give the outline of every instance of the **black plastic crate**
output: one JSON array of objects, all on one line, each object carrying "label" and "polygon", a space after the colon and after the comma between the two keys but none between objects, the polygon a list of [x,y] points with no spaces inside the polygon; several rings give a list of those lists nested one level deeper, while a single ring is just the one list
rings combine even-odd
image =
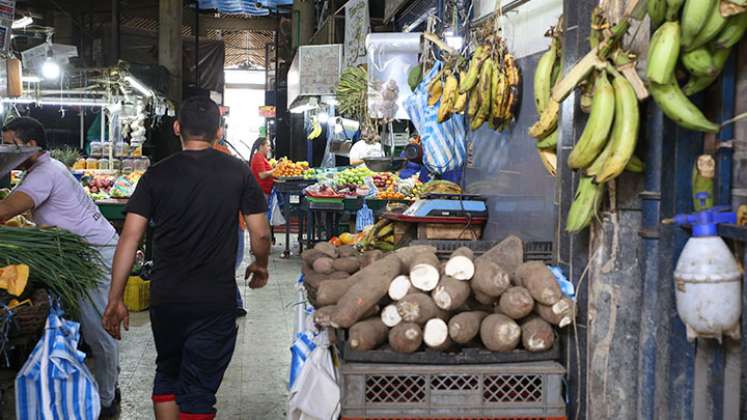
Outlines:
[{"label": "black plastic crate", "polygon": [[[459,240],[416,240],[410,242],[410,245],[428,245],[436,247],[439,258],[443,259],[447,258],[455,250],[461,247],[467,247],[473,251],[475,256],[479,256],[486,252],[500,242],[499,241],[477,240],[473,241]],[[553,242],[524,242],[524,261],[541,261],[547,263],[552,263],[553,259]]]}]

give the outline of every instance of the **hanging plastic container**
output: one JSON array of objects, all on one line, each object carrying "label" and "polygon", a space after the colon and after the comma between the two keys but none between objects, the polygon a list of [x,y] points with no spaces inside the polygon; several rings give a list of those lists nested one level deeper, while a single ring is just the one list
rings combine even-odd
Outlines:
[{"label": "hanging plastic container", "polygon": [[742,274],[732,253],[726,244],[717,234],[717,224],[722,223],[736,223],[735,213],[727,213],[723,207],[715,207],[710,209],[690,215],[679,215],[670,221],[680,225],[692,225],[692,236],[688,241],[681,254],[674,271],[677,312],[687,328],[687,339],[691,341],[696,338],[714,338],[720,341],[724,334],[738,341],[740,334],[739,322],[741,313],[741,280]]}]

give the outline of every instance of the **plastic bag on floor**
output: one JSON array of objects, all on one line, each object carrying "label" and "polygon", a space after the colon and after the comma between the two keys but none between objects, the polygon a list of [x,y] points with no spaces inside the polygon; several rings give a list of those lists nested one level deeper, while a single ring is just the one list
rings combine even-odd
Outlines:
[{"label": "plastic bag on floor", "polygon": [[325,332],[316,337],[323,341],[313,350],[304,364],[300,374],[291,389],[288,416],[288,420],[319,420],[336,419],[340,416],[341,406],[340,402],[341,392],[336,380],[336,374]]},{"label": "plastic bag on floor", "polygon": [[281,208],[278,197],[277,192],[273,191],[272,195],[270,197],[270,215],[269,220],[271,226],[281,226],[286,224],[286,220],[282,213]]},{"label": "plastic bag on floor", "polygon": [[85,354],[77,350],[80,325],[76,322],[66,320],[62,318],[62,312],[56,304],[49,312],[43,337],[39,341],[23,367],[18,373],[15,380],[16,418],[20,420],[55,419],[78,420],[97,420],[101,410],[100,399],[95,380],[84,363]]}]

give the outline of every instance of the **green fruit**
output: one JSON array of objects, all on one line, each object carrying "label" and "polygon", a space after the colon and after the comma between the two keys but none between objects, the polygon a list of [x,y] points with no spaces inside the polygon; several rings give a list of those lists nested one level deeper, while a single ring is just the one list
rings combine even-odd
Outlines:
[{"label": "green fruit", "polygon": [[720,33],[727,23],[727,19],[722,16],[720,12],[720,7],[714,7],[713,10],[707,20],[702,29],[695,38],[692,43],[687,49],[689,51],[699,48],[705,45],[713,39]]},{"label": "green fruit", "polygon": [[656,83],[662,84],[670,82],[674,77],[674,72],[678,59],[680,48],[680,28],[678,22],[667,22],[660,27],[654,34],[651,40],[648,52],[647,75],[648,79]]},{"label": "green fruit", "polygon": [[691,46],[696,37],[704,27],[718,1],[716,0],[686,0],[682,10],[682,14],[680,22],[682,34],[681,43],[686,48]]}]

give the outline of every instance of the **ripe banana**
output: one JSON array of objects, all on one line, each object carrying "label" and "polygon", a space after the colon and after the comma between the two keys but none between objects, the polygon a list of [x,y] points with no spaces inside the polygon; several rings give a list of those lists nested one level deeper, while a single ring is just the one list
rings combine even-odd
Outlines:
[{"label": "ripe banana", "polygon": [[719,125],[708,120],[698,108],[688,99],[680,88],[676,81],[662,85],[654,83],[650,83],[649,90],[657,104],[668,117],[681,126],[695,131],[708,132],[714,133],[719,131]]},{"label": "ripe banana", "polygon": [[500,120],[501,118],[502,105],[504,100],[503,96],[505,90],[504,86],[507,86],[507,80],[505,75],[497,62],[496,63],[492,73],[491,88],[491,111],[490,116],[492,120]]},{"label": "ripe banana", "polygon": [[680,10],[685,0],[666,0],[667,6],[666,16],[666,20],[670,21],[674,21],[678,20]]},{"label": "ripe banana", "polygon": [[682,10],[682,15],[680,21],[682,34],[681,43],[683,47],[688,48],[693,42],[704,26],[718,2],[717,0],[686,0]]},{"label": "ripe banana", "polygon": [[485,60],[488,56],[488,52],[486,47],[481,46],[477,48],[472,57],[466,76],[460,80],[459,93],[466,93],[477,85],[481,71],[481,67]]},{"label": "ripe banana", "polygon": [[453,112],[456,113],[462,113],[465,111],[467,100],[467,93],[461,94],[457,93],[457,98],[455,103],[453,107]]},{"label": "ripe banana", "polygon": [[659,27],[652,37],[648,51],[647,76],[650,81],[661,84],[670,82],[674,77],[674,72],[677,62],[680,49],[680,25],[676,22],[667,22]]},{"label": "ripe banana", "polygon": [[560,103],[551,98],[550,98],[546,107],[540,116],[540,120],[530,127],[529,131],[529,135],[538,139],[543,139],[552,133],[557,127],[560,108]]},{"label": "ripe banana", "polygon": [[504,64],[508,78],[508,82],[510,86],[518,86],[520,82],[520,71],[515,59],[514,56],[509,53],[507,53],[504,58]]},{"label": "ripe banana", "polygon": [[666,0],[648,0],[647,6],[653,29],[656,28],[662,24],[666,16],[667,5]]},{"label": "ripe banana", "polygon": [[718,49],[714,51],[712,57],[716,72],[707,76],[692,76],[685,86],[683,88],[683,93],[687,96],[691,96],[702,91],[711,85],[716,80],[723,69],[728,58],[731,52],[730,48],[726,49]]},{"label": "ripe banana", "polygon": [[551,94],[553,73],[558,56],[558,42],[553,38],[549,50],[543,54],[538,63],[534,76],[534,92],[536,109],[539,114],[543,112],[549,100]]},{"label": "ripe banana", "polygon": [[729,18],[725,26],[713,42],[714,47],[719,48],[729,48],[733,46],[738,42],[739,42],[747,29],[747,13],[742,13],[737,15],[736,15]]},{"label": "ripe banana", "polygon": [[319,137],[322,133],[322,127],[316,118],[312,123],[312,131],[308,134],[307,139],[309,140],[313,140]]},{"label": "ripe banana", "polygon": [[602,71],[596,78],[594,88],[590,115],[588,119],[584,130],[580,138],[568,158],[568,164],[570,168],[575,169],[585,168],[592,164],[594,160],[603,149],[606,144],[615,115],[615,92],[613,87],[610,83],[607,78],[606,72]]},{"label": "ripe banana", "polygon": [[453,107],[457,99],[458,91],[457,93],[458,86],[458,82],[456,78],[453,74],[449,74],[446,79],[444,85],[442,98],[438,113],[438,122],[441,123],[451,117]]},{"label": "ripe banana", "polygon": [[472,121],[471,126],[472,130],[478,129],[490,117],[491,113],[492,99],[491,95],[494,64],[492,59],[488,57],[482,65],[477,92],[479,96],[479,107],[475,119]]},{"label": "ripe banana", "polygon": [[478,89],[476,85],[469,93],[469,105],[467,111],[468,116],[471,122],[476,117],[479,107],[479,98]]},{"label": "ripe banana", "polygon": [[592,177],[584,177],[580,178],[575,198],[569,210],[566,223],[566,231],[572,233],[578,232],[589,226],[596,215],[601,204],[605,188],[604,184],[595,183]]},{"label": "ripe banana", "polygon": [[615,98],[615,115],[614,126],[610,140],[611,144],[610,154],[604,164],[601,171],[595,178],[598,183],[603,183],[615,178],[622,173],[632,156],[636,148],[640,118],[638,101],[635,91],[629,81],[623,75],[619,75],[614,78],[613,83]]},{"label": "ripe banana", "polygon": [[435,106],[442,97],[443,89],[443,84],[439,77],[436,77],[431,83],[429,87],[429,91],[428,104],[431,107]]},{"label": "ripe banana", "polygon": [[682,62],[689,73],[695,76],[711,76],[718,73],[718,69],[716,66],[712,56],[706,47],[702,47],[686,53],[682,55]]},{"label": "ripe banana", "polygon": [[710,15],[706,21],[702,29],[695,38],[690,46],[685,50],[690,51],[702,47],[715,38],[722,30],[727,23],[727,19],[722,16],[720,11],[720,7],[714,7]]}]

